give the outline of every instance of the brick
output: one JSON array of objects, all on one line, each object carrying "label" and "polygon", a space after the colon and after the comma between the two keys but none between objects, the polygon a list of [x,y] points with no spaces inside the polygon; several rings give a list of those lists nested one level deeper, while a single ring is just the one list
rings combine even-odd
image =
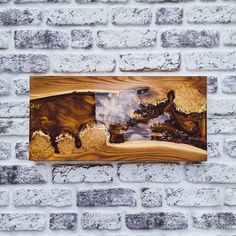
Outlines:
[{"label": "brick", "polygon": [[29,132],[29,124],[28,120],[24,119],[0,119],[0,136],[13,136],[11,135],[20,136],[28,136]]},{"label": "brick", "polygon": [[218,164],[208,163],[210,164],[190,164],[186,165],[185,169],[185,173],[187,181],[197,183],[236,183],[236,166],[232,165]]},{"label": "brick", "polygon": [[180,180],[180,166],[177,164],[172,164],[148,163],[146,164],[120,164],[118,167],[118,176],[121,182],[141,182],[143,183],[146,182],[179,182]]},{"label": "brick", "polygon": [[136,0],[136,2],[149,3],[173,3],[184,2],[188,2],[193,0]]},{"label": "brick", "polygon": [[62,32],[63,31],[47,30],[16,30],[14,36],[15,47],[18,49],[36,48],[43,49],[64,49],[68,47],[69,43],[68,44],[69,38],[66,33]]},{"label": "brick", "polygon": [[5,96],[10,95],[11,91],[11,84],[4,79],[0,79],[0,96]]},{"label": "brick", "polygon": [[29,143],[27,142],[17,142],[15,146],[15,149],[16,159],[23,160],[28,160],[29,158]]},{"label": "brick", "polygon": [[190,23],[202,23],[200,24],[209,23],[223,23],[221,24],[235,23],[236,21],[236,17],[235,13],[236,9],[235,7],[229,5],[225,6],[210,5],[208,6],[196,6],[190,7],[187,11],[186,16],[187,14],[187,21]]},{"label": "brick", "polygon": [[29,79],[27,78],[18,78],[20,79],[16,79],[14,80],[15,94],[20,95],[29,95]]},{"label": "brick", "polygon": [[236,188],[227,188],[225,189],[224,198],[224,205],[227,206],[235,206],[236,204]]},{"label": "brick", "polygon": [[224,31],[223,34],[223,44],[226,46],[236,46],[236,30],[226,30],[228,31]]},{"label": "brick", "polygon": [[69,9],[66,8],[62,9],[54,9],[46,10],[46,22],[48,25],[52,25],[65,26],[65,25],[72,26],[77,26],[82,25],[80,26],[87,25],[103,25],[107,24],[108,18],[108,12],[101,8],[93,8],[89,7],[91,8]]},{"label": "brick", "polygon": [[14,166],[1,165],[0,168],[0,183],[1,185],[10,184],[39,184],[46,183],[47,179],[45,168],[45,166],[41,165],[34,166],[30,166],[12,165]]},{"label": "brick", "polygon": [[141,194],[141,203],[143,207],[161,207],[162,205],[162,198],[161,189],[143,188]]},{"label": "brick", "polygon": [[21,9],[15,9],[9,8],[11,9],[1,9],[0,12],[0,25],[8,26],[13,25],[37,25],[41,24],[41,19],[42,21],[41,15],[41,11],[36,9],[27,9],[29,8]]},{"label": "brick", "polygon": [[222,91],[223,93],[227,93],[231,94],[232,93],[236,93],[236,76],[225,76],[227,77],[223,78],[222,85]]},{"label": "brick", "polygon": [[8,206],[9,202],[9,195],[7,191],[0,191],[0,207],[4,207]]},{"label": "brick", "polygon": [[14,72],[14,73],[18,72],[18,73],[22,72],[26,73],[37,72],[46,72],[49,68],[49,61],[47,56],[42,54],[0,54],[0,72]]},{"label": "brick", "polygon": [[51,213],[50,216],[50,229],[53,230],[75,230],[77,226],[77,214],[75,213]]},{"label": "brick", "polygon": [[218,78],[214,76],[208,76],[207,81],[207,93],[213,94],[217,93],[218,89]]},{"label": "brick", "polygon": [[171,206],[181,206],[190,207],[197,206],[195,207],[202,206],[219,206],[220,204],[220,190],[216,188],[167,188],[166,191],[166,200],[168,205]]},{"label": "brick", "polygon": [[14,0],[13,2],[17,4],[21,4],[32,3],[69,3],[72,1],[70,0]]},{"label": "brick", "polygon": [[93,40],[92,31],[88,29],[82,29],[78,30],[72,30],[71,33],[72,40],[71,45],[74,48],[83,48],[87,49],[92,47]]},{"label": "brick", "polygon": [[96,189],[92,190],[78,191],[77,194],[77,206],[80,207],[96,207],[101,206],[101,207],[122,206],[135,206],[136,204],[135,193],[136,192],[131,189],[119,188],[112,188],[108,189]]},{"label": "brick", "polygon": [[208,134],[232,134],[236,133],[236,119],[234,118],[208,118]]},{"label": "brick", "polygon": [[188,227],[188,223],[186,218],[184,214],[180,213],[170,212],[171,213],[161,212],[151,212],[153,213],[148,213],[130,214],[126,214],[125,220],[126,222],[126,226],[130,229],[155,229],[170,230],[185,229]]},{"label": "brick", "polygon": [[13,118],[13,117],[17,118],[21,118],[28,117],[29,115],[29,102],[27,101],[23,101],[19,102],[0,102],[0,117],[3,118]]},{"label": "brick", "polygon": [[165,31],[161,34],[162,46],[165,47],[208,47],[215,47],[219,45],[219,32],[218,32],[214,30],[200,30],[202,31],[196,30],[168,30],[170,31]]},{"label": "brick", "polygon": [[127,0],[75,0],[77,3],[82,4],[88,4],[96,2],[97,3],[109,3],[107,4],[113,3],[111,4],[118,3],[126,3],[129,1]]},{"label": "brick", "polygon": [[219,157],[220,155],[220,146],[219,142],[207,142],[207,145],[208,157]]},{"label": "brick", "polygon": [[149,25],[151,21],[152,17],[151,9],[150,8],[146,8],[128,7],[130,8],[124,7],[118,7],[112,9],[112,23],[115,25],[119,25],[123,26],[130,25]]},{"label": "brick", "polygon": [[32,213],[0,213],[0,231],[43,231],[45,227],[45,216],[44,214]]},{"label": "brick", "polygon": [[52,175],[52,179],[53,183],[80,183],[84,182],[86,183],[93,182],[97,183],[106,182],[111,182],[113,181],[114,173],[114,169],[112,165],[108,164],[104,164],[104,165],[100,164],[80,165],[76,164],[70,165],[63,165],[58,164],[60,165],[53,165]]},{"label": "brick", "polygon": [[55,55],[54,55],[52,60],[53,64],[52,67],[53,67],[53,71],[58,72],[75,72],[79,73],[94,72],[113,72],[115,68],[116,63],[114,57],[110,55],[90,55],[70,54],[59,54]]},{"label": "brick", "polygon": [[179,53],[164,53],[146,54],[148,53],[142,54],[134,54],[128,53],[130,54],[124,54],[120,56],[120,70],[128,72],[129,71],[137,72],[154,71],[175,71],[179,70],[181,61]]},{"label": "brick", "polygon": [[122,48],[138,48],[151,47],[155,46],[157,38],[156,39],[156,34],[157,34],[155,30],[100,30],[98,31],[97,32],[97,46],[103,48],[113,48],[117,49]]},{"label": "brick", "polygon": [[236,157],[236,139],[229,139],[225,140],[223,145],[224,153],[225,153],[231,157]]},{"label": "brick", "polygon": [[158,25],[166,25],[171,24],[175,25],[178,24],[182,24],[183,18],[183,8],[177,7],[160,7],[162,8],[157,8],[156,13],[156,18],[155,23]]},{"label": "brick", "polygon": [[5,160],[10,158],[11,154],[11,143],[7,142],[0,142],[0,160]]},{"label": "brick", "polygon": [[9,31],[2,31],[1,29],[0,34],[0,49],[8,49],[11,41],[10,35],[11,37],[11,32]]},{"label": "brick", "polygon": [[107,230],[117,230],[121,228],[121,217],[119,213],[114,213],[96,212],[86,212],[82,214],[81,223],[82,229],[88,229]]},{"label": "brick", "polygon": [[218,213],[195,213],[193,216],[193,226],[194,228],[203,229],[235,229],[236,227],[236,214],[235,214],[231,212],[220,212]]},{"label": "brick", "polygon": [[220,116],[234,116],[236,113],[236,99],[218,98],[212,98],[208,99],[208,105],[207,109],[208,117],[213,116],[211,115]]},{"label": "brick", "polygon": [[235,70],[236,68],[236,51],[210,51],[207,51],[203,52],[195,52],[187,53],[186,58],[186,66],[187,70],[194,71],[220,71]]},{"label": "brick", "polygon": [[15,206],[17,207],[21,207],[25,206],[25,207],[29,206],[46,207],[46,206],[53,207],[62,207],[71,206],[72,204],[72,194],[70,189],[52,188],[54,189],[22,189],[16,190],[14,191],[13,200]]},{"label": "brick", "polygon": [[8,3],[10,1],[8,0],[0,0],[0,4],[3,3]]}]

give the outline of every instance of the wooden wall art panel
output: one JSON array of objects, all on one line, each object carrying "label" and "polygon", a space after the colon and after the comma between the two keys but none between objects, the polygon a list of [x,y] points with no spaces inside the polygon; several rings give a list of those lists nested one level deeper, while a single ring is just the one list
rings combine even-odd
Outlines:
[{"label": "wooden wall art panel", "polygon": [[32,76],[30,80],[30,160],[67,160],[90,161],[160,161],[164,162],[177,161],[189,161],[194,162],[205,161],[207,157],[206,122],[206,96],[207,78],[194,76],[173,77],[141,76]]}]

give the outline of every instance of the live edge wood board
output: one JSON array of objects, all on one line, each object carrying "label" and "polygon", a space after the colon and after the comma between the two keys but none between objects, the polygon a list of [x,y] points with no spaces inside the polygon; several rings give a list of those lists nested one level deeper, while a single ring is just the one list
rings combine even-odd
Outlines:
[{"label": "live edge wood board", "polygon": [[201,162],[207,160],[206,119],[206,96],[207,78],[194,76],[163,77],[151,76],[32,76],[30,80],[30,160],[54,160],[101,161],[156,161],[160,162],[181,161]]}]

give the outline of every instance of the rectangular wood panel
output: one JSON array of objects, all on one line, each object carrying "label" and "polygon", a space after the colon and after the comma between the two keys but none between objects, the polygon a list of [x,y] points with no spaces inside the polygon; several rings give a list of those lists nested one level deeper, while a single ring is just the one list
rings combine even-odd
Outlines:
[{"label": "rectangular wood panel", "polygon": [[65,160],[98,161],[186,161],[198,162],[207,160],[206,113],[206,90],[207,78],[195,76],[162,77],[158,76],[32,76],[30,80],[30,160]]}]

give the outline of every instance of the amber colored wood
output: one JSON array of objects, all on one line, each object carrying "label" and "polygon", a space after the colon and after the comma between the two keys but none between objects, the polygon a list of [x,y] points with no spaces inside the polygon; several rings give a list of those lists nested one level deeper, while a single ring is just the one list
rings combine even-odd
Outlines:
[{"label": "amber colored wood", "polygon": [[[163,76],[77,76],[31,76],[30,79],[30,99],[36,99],[51,96],[65,94],[75,91],[107,92],[114,91],[126,91],[134,89],[138,87],[149,86],[154,89],[155,88],[159,89],[160,88],[176,89],[187,83],[188,85],[198,89],[202,94],[204,96],[206,96],[206,77],[175,76],[161,77]],[[201,78],[204,82],[200,81]]]},{"label": "amber colored wood", "polygon": [[[175,90],[186,84],[194,88],[198,89],[202,96],[206,97],[207,77],[173,76],[164,77],[158,76],[32,76],[30,79],[30,100],[65,94],[71,93],[75,91],[78,92],[86,91],[95,92],[127,91],[141,87],[148,86],[155,89],[166,88]],[[45,160],[56,161],[64,160],[73,161],[141,161],[176,162],[180,161],[199,162],[207,160],[207,151],[187,144],[162,141],[143,141],[127,141],[123,143],[116,144],[112,144],[107,141],[102,145],[99,145],[92,148],[83,148],[83,141],[82,143],[82,147],[77,149],[71,154],[61,155],[63,154],[54,154]],[[206,123],[204,119],[202,126],[203,135],[206,135]],[[96,142],[95,138],[91,135],[90,139],[91,143]],[[30,160],[41,160],[30,155]]]},{"label": "amber colored wood", "polygon": [[[72,161],[122,161],[133,161],[137,162],[142,161],[174,162],[184,161],[187,162],[199,162],[207,160],[207,153],[205,150],[188,145],[184,144],[177,144],[168,142],[148,141],[127,141],[126,143],[118,144],[112,144],[101,147],[96,150],[83,152],[85,151],[82,149],[78,149],[74,154],[64,155],[56,154],[46,160],[55,161],[65,160]],[[34,160],[34,156],[29,159]]]}]

